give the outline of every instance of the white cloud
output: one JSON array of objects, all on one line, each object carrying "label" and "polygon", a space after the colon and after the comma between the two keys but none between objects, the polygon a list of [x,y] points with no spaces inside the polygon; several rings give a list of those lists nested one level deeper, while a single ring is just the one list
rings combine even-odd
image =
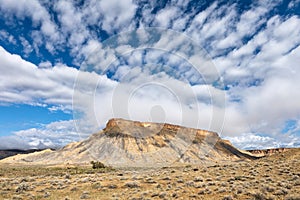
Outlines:
[{"label": "white cloud", "polygon": [[21,149],[40,148],[38,149],[45,148],[54,148],[61,147],[71,142],[77,141],[87,137],[90,133],[77,132],[75,128],[74,121],[70,120],[71,121],[58,121],[50,123],[51,124],[44,125],[40,128],[33,128],[25,130],[16,131],[10,136],[4,136],[0,137],[2,141],[0,144],[0,149],[14,149],[12,148],[18,149],[23,148]]},{"label": "white cloud", "polygon": [[258,131],[270,132],[278,127],[278,125],[284,123],[284,120],[294,118],[300,115],[300,107],[298,103],[300,96],[300,83],[297,77],[290,76],[289,77],[281,78],[275,77],[265,81],[262,86],[247,90],[244,95],[245,103],[245,107],[247,111],[249,121],[252,124],[262,122],[267,122],[266,127],[263,126],[259,127]]},{"label": "white cloud", "polygon": [[1,0],[0,3],[0,8],[6,15],[9,19],[10,14],[15,15],[19,18],[23,19],[26,17],[31,17],[35,26],[40,26],[40,30],[42,34],[42,35],[46,37],[45,41],[49,51],[53,51],[55,48],[53,47],[53,43],[57,43],[61,38],[60,34],[59,33],[58,28],[54,22],[53,22],[49,13],[46,8],[42,5],[41,5],[39,1],[35,0],[29,1],[24,0],[16,1],[5,0]]},{"label": "white cloud", "polygon": [[295,8],[298,4],[299,6],[300,0],[293,0],[289,2],[288,7],[290,9],[292,9]]},{"label": "white cloud", "polygon": [[10,34],[4,30],[0,30],[0,39],[4,41],[6,41],[10,43],[15,45],[17,43],[16,40],[13,35]]},{"label": "white cloud", "polygon": [[55,3],[54,7],[57,12],[59,22],[60,22],[61,26],[60,30],[64,38],[67,42],[67,43],[71,48],[71,54],[77,55],[76,54],[81,51],[79,50],[81,49],[83,44],[86,40],[91,39],[91,36],[88,29],[86,27],[87,22],[85,21],[84,20],[84,15],[83,11],[79,9],[74,6],[72,1],[68,1],[60,0]]},{"label": "white cloud", "polygon": [[169,7],[171,8],[166,8],[162,10],[157,14],[155,18],[156,18],[156,22],[159,27],[161,27],[170,28],[171,26],[172,21],[179,16],[183,15],[177,7]]},{"label": "white cloud", "polygon": [[48,68],[39,69],[33,64],[22,59],[20,56],[8,53],[6,50],[1,47],[0,50],[0,55],[2,63],[0,67],[2,72],[0,76],[2,81],[0,86],[1,90],[1,95],[0,97],[1,101],[13,103],[29,103],[37,101],[39,99],[44,99],[45,102],[50,103],[57,103],[61,102],[61,104],[66,105],[71,105],[72,89],[73,83],[76,76],[77,70],[73,68],[71,68],[64,66],[56,66],[52,68]]},{"label": "white cloud", "polygon": [[2,142],[0,144],[0,149],[29,149],[33,148],[26,142],[28,141],[24,141],[22,138],[14,136],[15,135],[11,135],[9,136],[4,136],[0,137],[0,138]]},{"label": "white cloud", "polygon": [[255,6],[255,7],[251,9],[246,11],[240,16],[238,21],[236,20],[237,18],[237,14],[233,13],[229,23],[225,26],[221,26],[221,27],[229,27],[229,31],[228,28],[227,28],[228,34],[225,38],[223,38],[219,41],[217,41],[217,48],[223,49],[231,47],[237,47],[241,46],[243,37],[254,35],[255,34],[259,27],[263,25],[266,21],[266,17],[265,16],[270,8],[270,7]]},{"label": "white cloud", "polygon": [[47,61],[39,63],[38,67],[41,68],[51,68],[52,66],[51,62],[50,61]]},{"label": "white cloud", "polygon": [[122,29],[126,27],[127,31],[129,26],[130,28],[131,21],[135,15],[135,11],[137,7],[132,1],[133,0],[124,0],[120,1],[116,0],[111,0],[109,1],[100,1],[99,4],[100,12],[101,12],[103,16],[102,23],[102,28],[108,32],[113,33],[114,31]]},{"label": "white cloud", "polygon": [[23,51],[26,57],[28,57],[28,56],[33,50],[33,49],[29,42],[23,37],[19,37],[20,40],[23,47]]},{"label": "white cloud", "polygon": [[98,74],[86,72],[81,72],[79,77],[77,77],[79,71],[74,68],[68,67],[62,64],[58,64],[53,67],[48,68],[52,64],[48,62],[40,63],[41,69],[29,62],[24,60],[18,55],[11,54],[1,47],[0,48],[0,58],[2,62],[0,68],[2,72],[0,76],[1,77],[0,90],[1,91],[0,98],[1,102],[12,103],[19,103],[32,104],[41,102],[58,106],[62,106],[66,109],[72,109],[72,104],[73,88],[76,80],[78,91],[84,91],[93,90],[97,84],[99,80],[108,79],[104,76],[99,76]]},{"label": "white cloud", "polygon": [[243,149],[266,149],[270,148],[289,147],[294,147],[299,145],[299,142],[300,138],[295,136],[289,135],[284,136],[280,138],[276,138],[266,136],[262,136],[256,135],[252,133],[245,133],[241,135],[234,137],[228,137],[224,138],[227,139],[231,141],[236,147]]},{"label": "white cloud", "polygon": [[205,22],[212,13],[213,15],[213,13],[217,8],[217,4],[218,6],[217,2],[214,2],[211,6],[207,8],[203,11],[197,14],[193,19],[189,29],[191,29],[187,31],[192,33],[193,29],[199,29],[203,26]]}]

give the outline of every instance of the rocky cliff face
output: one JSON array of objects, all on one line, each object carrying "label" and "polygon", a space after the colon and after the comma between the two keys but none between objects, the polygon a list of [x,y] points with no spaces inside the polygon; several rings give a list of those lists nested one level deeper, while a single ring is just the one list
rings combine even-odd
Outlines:
[{"label": "rocky cliff face", "polygon": [[57,151],[46,151],[25,155],[20,155],[5,159],[1,162],[15,162],[39,164],[84,164],[96,160],[115,167],[157,167],[166,166],[183,163],[196,164],[203,164],[212,162],[216,162],[246,159],[255,159],[255,157],[240,151],[231,145],[230,141],[225,141],[220,138],[217,133],[208,131],[183,127],[177,125],[157,123],[141,122],[119,119],[110,119],[103,130],[90,136],[89,138],[81,142],[72,143]]}]

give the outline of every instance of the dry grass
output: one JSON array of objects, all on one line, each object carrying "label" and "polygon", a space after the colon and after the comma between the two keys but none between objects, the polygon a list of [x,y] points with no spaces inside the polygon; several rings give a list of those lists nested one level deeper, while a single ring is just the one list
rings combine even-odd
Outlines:
[{"label": "dry grass", "polygon": [[84,199],[258,199],[284,199],[289,200],[300,199],[300,149],[290,150],[292,151],[253,161],[243,162],[219,163],[215,165],[206,167],[189,165],[181,167],[174,167],[148,170],[136,169],[118,169],[114,170],[110,168],[97,169],[93,169],[89,166],[67,167],[15,166],[0,166],[0,199]]}]

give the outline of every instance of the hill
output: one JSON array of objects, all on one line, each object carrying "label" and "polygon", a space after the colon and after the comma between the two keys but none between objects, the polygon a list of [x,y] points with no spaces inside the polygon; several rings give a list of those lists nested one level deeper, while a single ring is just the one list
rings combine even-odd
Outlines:
[{"label": "hill", "polygon": [[8,157],[13,156],[19,154],[27,154],[32,153],[38,151],[42,151],[42,149],[30,149],[26,150],[18,149],[3,149],[1,150],[0,151],[0,160],[5,158]]}]

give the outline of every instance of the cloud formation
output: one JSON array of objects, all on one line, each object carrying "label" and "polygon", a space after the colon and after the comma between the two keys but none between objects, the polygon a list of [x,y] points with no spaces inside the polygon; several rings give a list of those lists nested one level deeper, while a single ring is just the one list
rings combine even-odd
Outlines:
[{"label": "cloud formation", "polygon": [[63,146],[69,143],[81,140],[89,135],[83,133],[79,134],[75,128],[73,120],[69,121],[61,121],[53,122],[49,124],[45,125],[40,128],[33,128],[25,130],[16,131],[13,135],[0,137],[4,140],[0,144],[0,149],[17,149],[22,148],[27,149],[36,148],[40,149],[47,148],[58,148]]},{"label": "cloud formation", "polygon": [[[80,4],[73,1],[62,0],[52,2],[36,1],[16,1],[0,0],[0,9],[7,25],[17,28],[14,18],[20,21],[31,20],[33,28],[24,30],[25,35],[17,36],[4,30],[0,30],[0,39],[15,45],[19,43],[22,47],[22,57],[0,47],[1,73],[0,92],[0,104],[23,103],[34,105],[43,104],[51,105],[51,109],[75,110],[76,121],[83,114],[85,120],[91,123],[87,126],[81,126],[84,133],[103,127],[107,119],[115,115],[114,111],[109,109],[115,93],[122,83],[123,91],[119,95],[120,99],[129,99],[130,118],[138,120],[149,120],[159,109],[158,104],[164,111],[165,118],[168,122],[179,123],[183,112],[192,115],[196,104],[201,114],[199,114],[201,128],[211,128],[209,124],[212,117],[212,109],[218,115],[226,114],[223,129],[219,134],[230,139],[241,148],[253,148],[285,146],[296,146],[299,139],[298,128],[290,130],[288,138],[282,138],[282,130],[287,121],[292,120],[299,121],[300,111],[299,101],[300,95],[299,68],[297,64],[300,59],[300,16],[291,12],[286,16],[271,10],[278,10],[283,4],[279,1],[271,1],[255,2],[242,9],[241,3],[225,4],[215,1],[204,7],[185,1],[171,1],[167,3],[140,2],[128,0],[122,2],[89,0]],[[190,64],[205,63],[202,56],[193,56],[188,45],[184,45],[184,37],[172,37],[167,34],[158,41],[149,41],[152,50],[145,50],[145,45],[140,44],[134,45],[126,34],[121,34],[119,38],[113,35],[140,28],[140,34],[136,34],[136,41],[147,41],[149,34],[142,28],[157,27],[181,32],[206,51],[217,70],[218,76],[207,65],[199,66],[200,76]],[[69,54],[72,58],[72,64],[83,71],[68,66],[58,57],[55,63],[48,61],[46,57],[39,63],[30,62],[23,58],[35,52],[38,56],[42,54],[44,47],[52,56]],[[179,104],[172,92],[158,86],[144,86],[129,98],[126,90],[151,81],[165,83],[171,88],[181,88],[173,91],[181,98]],[[40,138],[47,138],[46,130],[52,133],[54,129],[45,126],[42,130],[32,129],[19,132],[17,136],[23,135],[27,137],[35,131]],[[108,48],[106,39],[117,38],[118,48]],[[299,0],[293,0],[287,6],[291,11],[299,6]],[[222,94],[226,95],[225,108],[220,105]],[[59,139],[55,137],[51,139],[53,145]],[[73,87],[76,82],[75,101]],[[192,126],[192,122],[187,121],[185,125]],[[181,52],[174,56],[171,51]],[[212,103],[211,92],[215,95]],[[111,71],[105,71],[109,65]],[[165,53],[161,49],[169,49]],[[77,121],[78,125],[85,122]]]},{"label": "cloud formation", "polygon": [[50,104],[59,104],[68,106],[72,104],[73,84],[76,77],[77,70],[63,65],[60,65],[49,68],[39,68],[35,65],[22,59],[19,55],[11,54],[1,47],[0,48],[0,58],[2,62],[0,66],[2,72],[1,75],[1,93],[0,98],[1,102],[10,103],[26,103],[28,104],[42,102]]}]

